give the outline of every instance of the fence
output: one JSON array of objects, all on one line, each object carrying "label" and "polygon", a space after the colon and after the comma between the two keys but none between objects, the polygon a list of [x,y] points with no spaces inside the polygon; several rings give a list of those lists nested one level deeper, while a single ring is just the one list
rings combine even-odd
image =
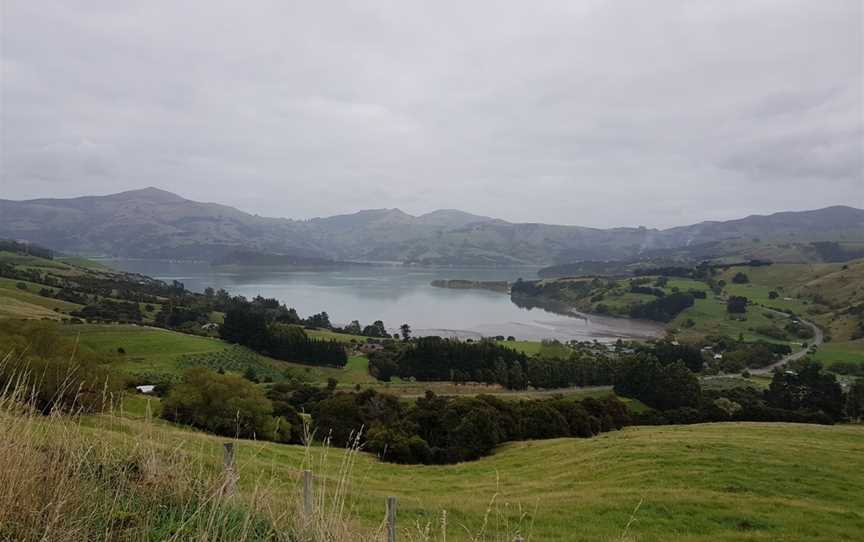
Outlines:
[{"label": "fence", "polygon": [[[225,475],[224,493],[229,496],[233,495],[236,491],[239,475],[236,468],[236,448],[234,442],[225,442],[223,460]],[[387,542],[397,542],[397,496],[386,496],[385,513],[386,537]],[[303,486],[302,507],[304,520],[308,520],[314,512],[313,487],[313,472],[306,469],[303,473]],[[517,535],[512,542],[526,542],[522,536]]]}]

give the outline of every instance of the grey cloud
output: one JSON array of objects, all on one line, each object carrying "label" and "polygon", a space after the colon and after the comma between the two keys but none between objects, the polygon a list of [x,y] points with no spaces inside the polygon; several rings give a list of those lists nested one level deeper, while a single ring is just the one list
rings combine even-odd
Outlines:
[{"label": "grey cloud", "polygon": [[259,214],[304,218],[378,207],[399,207],[414,213],[453,207],[507,219],[605,226],[640,224],[659,226],[840,203],[864,206],[862,147],[862,7],[856,0],[825,2],[760,0],[631,2],[387,2],[64,2],[7,0],[0,4],[2,83],[0,102],[0,197],[20,198],[98,193],[156,185],[192,198],[231,204]]}]

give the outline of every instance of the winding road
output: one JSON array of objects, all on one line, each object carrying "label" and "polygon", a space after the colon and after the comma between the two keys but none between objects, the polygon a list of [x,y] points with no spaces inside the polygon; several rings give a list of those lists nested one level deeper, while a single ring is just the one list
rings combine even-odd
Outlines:
[{"label": "winding road", "polygon": [[[791,353],[775,363],[762,368],[749,370],[751,374],[768,374],[772,373],[774,369],[783,365],[789,362],[797,360],[802,358],[808,354],[810,349],[809,346],[797,352]],[[814,333],[812,341],[809,342],[809,345],[817,346],[822,344],[824,337],[822,330],[813,323],[799,318],[798,319],[801,323],[811,328]],[[774,313],[789,317],[789,315],[780,311],[767,309]]]}]

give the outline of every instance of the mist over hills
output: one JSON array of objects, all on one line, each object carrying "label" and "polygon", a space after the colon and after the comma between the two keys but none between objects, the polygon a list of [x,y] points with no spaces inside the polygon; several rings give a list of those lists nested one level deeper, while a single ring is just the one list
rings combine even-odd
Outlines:
[{"label": "mist over hills", "polygon": [[451,209],[439,210],[416,217],[397,209],[364,210],[351,214],[306,220],[260,217],[225,205],[192,201],[153,187],[105,196],[91,196],[67,199],[0,200],[0,237],[24,240],[69,253],[144,258],[195,259],[213,261],[240,250],[315,259],[398,262],[427,265],[548,265],[584,260],[624,260],[654,254],[701,257],[734,247],[806,245],[817,240],[864,244],[864,210],[841,206],[809,211],[756,215],[729,221],[712,221],[668,229],[628,228],[605,229],[536,223],[514,223]]}]

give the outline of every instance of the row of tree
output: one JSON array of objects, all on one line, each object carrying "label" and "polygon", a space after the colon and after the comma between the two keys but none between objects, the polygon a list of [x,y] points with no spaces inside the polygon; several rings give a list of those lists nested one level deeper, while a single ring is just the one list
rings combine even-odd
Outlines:
[{"label": "row of tree", "polygon": [[220,328],[220,337],[229,342],[245,346],[255,351],[278,359],[316,365],[343,367],[347,362],[347,355],[343,346],[334,340],[311,339],[300,326],[283,323],[274,319],[268,319],[268,312],[259,309],[251,303],[244,304],[236,303],[225,315],[224,321]]},{"label": "row of tree", "polygon": [[[702,392],[694,375],[680,362],[664,364],[651,355],[641,354],[634,359],[616,387],[618,393],[641,400],[653,409],[633,415],[615,396],[577,401],[560,398],[514,402],[486,395],[456,398],[440,397],[429,391],[411,404],[375,391],[337,392],[335,380],[324,387],[284,382],[265,390],[241,378],[198,368],[185,372],[182,383],[173,387],[163,401],[162,417],[219,434],[291,443],[301,442],[312,433],[338,447],[360,446],[392,462],[436,464],[473,460],[490,453],[495,446],[508,441],[570,437],[587,437],[632,424],[681,424],[722,421],[779,421],[829,424],[845,418],[859,419],[864,413],[864,382],[856,382],[845,396],[831,375],[824,374],[818,366],[809,366],[796,373],[776,373],[768,392],[747,388]],[[305,421],[301,413],[306,413],[311,421]]]},{"label": "row of tree", "polygon": [[490,384],[497,383],[509,389],[525,389],[529,384],[526,374],[528,359],[525,354],[500,345],[490,340],[470,342],[437,337],[420,337],[407,342],[407,335],[402,343],[389,343],[384,350],[370,354],[370,373],[380,380],[388,381],[395,376],[423,381],[485,382]]},{"label": "row of tree", "polygon": [[[475,382],[500,385],[509,389],[525,389],[530,386],[541,390],[577,386],[614,385],[632,362],[628,356],[617,353],[583,349],[569,350],[562,346],[565,354],[556,356],[535,356],[531,357],[489,340],[471,342],[431,337],[424,337],[401,343],[389,343],[381,350],[369,354],[370,373],[379,380],[388,381],[395,376],[425,381]],[[638,347],[638,352],[651,355],[665,362],[682,361],[689,370],[699,372],[703,367],[703,357],[699,348],[663,341]]]},{"label": "row of tree", "polygon": [[[312,433],[338,447],[360,446],[388,461],[403,463],[441,464],[473,460],[488,454],[498,445],[509,441],[566,437],[590,437],[601,432],[619,429],[631,421],[625,405],[613,397],[576,401],[559,399],[510,402],[487,396],[464,398],[440,397],[431,392],[411,403],[405,403],[394,396],[370,390],[359,392],[336,392],[334,383],[325,388],[300,384],[278,383],[265,393],[263,389],[239,377],[219,374],[204,368],[196,368],[185,372],[182,383],[173,387],[163,400],[162,415],[167,420],[196,427],[217,434],[290,443],[300,442]],[[311,428],[306,429],[300,412],[311,414]]]}]

